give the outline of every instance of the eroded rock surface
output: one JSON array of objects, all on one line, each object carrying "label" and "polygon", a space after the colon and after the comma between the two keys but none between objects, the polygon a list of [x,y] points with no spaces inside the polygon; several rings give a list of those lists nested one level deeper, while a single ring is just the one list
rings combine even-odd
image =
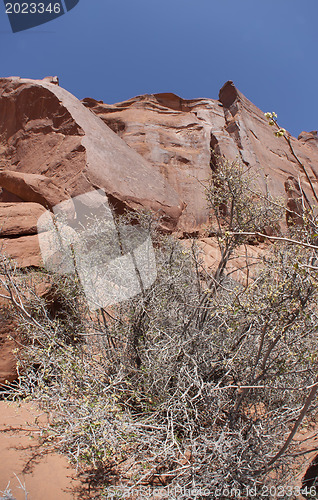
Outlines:
[{"label": "eroded rock surface", "polygon": [[45,208],[41,205],[37,203],[26,203],[0,202],[0,237],[23,235],[28,235],[37,234],[37,222],[40,216],[45,212]]},{"label": "eroded rock surface", "polygon": [[[240,92],[236,88],[232,82],[227,82],[220,91],[219,100],[207,99],[185,100],[173,94],[156,94],[139,96],[124,102],[111,105],[88,98],[83,101],[86,106],[93,111],[124,140],[150,162],[159,168],[187,205],[180,219],[178,229],[190,232],[201,230],[208,220],[203,183],[209,176],[217,155],[223,156],[229,160],[239,159],[249,168],[256,185],[264,193],[270,192],[274,196],[286,201],[285,182],[288,178],[294,178],[311,199],[311,189],[302,170],[291,153],[289,146],[283,138],[276,138],[263,113]],[[303,131],[297,139],[290,136],[292,147],[306,167],[313,185],[317,185],[318,166],[317,131],[307,133]]]},{"label": "eroded rock surface", "polygon": [[[125,208],[137,209],[143,207],[162,212],[167,227],[171,229],[175,227],[183,209],[183,204],[174,190],[160,173],[160,169],[153,166],[123,141],[107,126],[77,99],[64,89],[46,81],[38,81],[15,78],[0,79],[0,165],[2,169],[0,177],[0,185],[8,192],[28,201],[34,201],[50,205],[98,188],[104,189],[110,200],[119,210]],[[7,177],[15,171],[19,177],[26,174],[39,175],[38,184],[41,188],[36,199],[29,196],[34,187],[33,178],[25,179],[25,188],[19,191]],[[48,200],[48,193],[52,194],[54,200]]]},{"label": "eroded rock surface", "polygon": [[[244,163],[258,173],[259,182],[264,191],[269,190],[275,197],[284,194],[284,184],[287,177],[299,178],[302,187],[308,194],[312,198],[309,184],[302,170],[291,152],[290,148],[284,139],[275,137],[272,129],[268,124],[262,112],[234,87],[233,82],[227,82],[220,91],[219,98],[224,107],[224,114],[226,122],[226,129],[236,143],[239,156]],[[306,166],[308,174],[314,186],[317,187],[318,163],[318,153],[314,141],[305,141],[301,138],[307,133],[302,133],[299,140],[293,137],[289,136],[293,148],[302,163]],[[222,144],[218,144],[219,150],[223,154]]]},{"label": "eroded rock surface", "polygon": [[191,233],[200,231],[208,221],[208,212],[205,193],[204,184],[210,176],[211,170],[210,164],[211,158],[210,144],[212,127],[228,135],[224,132],[225,122],[222,104],[217,101],[209,99],[184,100],[173,94],[155,94],[136,97],[125,102],[112,105],[108,105],[91,99],[84,99],[84,104],[97,114],[110,127],[135,150],[161,171],[164,176],[177,192],[186,206],[179,220],[178,227],[179,232]]},{"label": "eroded rock surface", "polygon": [[[297,223],[304,195],[312,201],[312,192],[304,171],[297,162],[284,138],[276,138],[263,113],[229,82],[221,88],[218,100],[205,98],[186,100],[170,93],[139,96],[124,102],[110,105],[88,98],[81,102],[50,79],[32,80],[15,78],[0,78],[0,242],[2,250],[17,261],[21,267],[38,266],[42,264],[35,222],[46,208],[50,209],[62,202],[99,188],[103,189],[116,210],[146,208],[162,213],[164,227],[180,236],[200,235],[208,268],[214,265],[219,254],[214,239],[204,239],[209,217],[204,186],[220,155],[231,161],[236,158],[246,165],[263,193],[269,192],[287,203],[287,222]],[[317,131],[300,133],[298,139],[290,137],[292,147],[305,167],[313,186],[317,187],[318,171],[318,142]],[[75,218],[75,209],[70,200],[68,214]]]},{"label": "eroded rock surface", "polygon": [[59,186],[50,178],[44,175],[17,172],[7,169],[3,169],[0,173],[0,186],[7,192],[9,192],[22,201],[37,203],[51,210],[55,205],[70,198],[66,190]]},{"label": "eroded rock surface", "polygon": [[[203,232],[209,217],[205,196],[204,183],[209,177],[217,154],[231,160],[238,158],[248,167],[262,190],[286,200],[285,186],[287,179],[299,184],[310,197],[310,187],[303,172],[292,155],[288,145],[283,139],[275,137],[262,112],[237,90],[232,82],[227,82],[220,91],[219,100],[207,99],[185,100],[173,94],[158,94],[139,96],[121,103],[110,105],[88,98],[82,103],[65,90],[47,80],[38,81],[15,78],[0,79],[0,168],[0,202],[35,202],[50,208],[64,200],[98,188],[103,188],[119,212],[126,207],[132,209],[146,207],[163,213],[166,227],[180,234],[193,234]],[[317,132],[301,132],[299,139],[291,138],[292,147],[306,167],[313,185],[317,185],[317,173],[315,167],[318,163]]]}]

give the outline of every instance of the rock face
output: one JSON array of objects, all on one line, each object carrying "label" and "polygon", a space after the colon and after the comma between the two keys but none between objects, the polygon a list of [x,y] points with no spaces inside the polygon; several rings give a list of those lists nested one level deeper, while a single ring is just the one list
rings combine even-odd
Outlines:
[{"label": "rock face", "polygon": [[6,169],[0,171],[0,185],[4,189],[23,201],[37,203],[49,209],[51,209],[61,201],[69,199],[69,195],[66,190],[57,186],[52,179],[43,175],[21,173]]},{"label": "rock face", "polygon": [[32,266],[36,267],[43,266],[40,250],[38,235],[31,235],[29,236],[24,236],[13,238],[3,238],[0,240],[1,246],[1,250],[6,256],[10,257],[15,260],[19,267],[23,268]]},{"label": "rock face", "polygon": [[[289,177],[299,178],[302,188],[311,197],[310,187],[303,172],[295,160],[287,143],[283,138],[276,138],[273,133],[273,129],[269,126],[262,112],[237,90],[232,82],[227,82],[220,91],[219,97],[224,107],[224,114],[226,122],[226,129],[235,142],[240,159],[249,167],[259,174],[259,182],[265,192],[267,188],[273,195],[278,196],[284,193],[284,181]],[[298,140],[290,136],[291,144],[297,156],[306,167],[314,187],[317,187],[317,171],[318,152],[312,141]],[[223,154],[222,144],[216,144],[216,148]]]},{"label": "rock face", "polygon": [[[306,168],[307,176],[292,154],[290,147],[284,139],[275,137],[262,112],[237,90],[232,82],[227,82],[220,91],[219,100],[207,99],[186,100],[169,93],[138,96],[127,101],[111,105],[89,98],[80,101],[59,86],[57,79],[31,80],[16,78],[1,78],[0,83],[0,242],[2,250],[17,261],[21,267],[42,265],[35,223],[44,211],[68,200],[68,215],[74,218],[76,210],[70,198],[101,188],[106,192],[109,201],[118,213],[127,208],[133,210],[145,208],[161,213],[164,227],[180,236],[203,235],[209,218],[204,185],[216,165],[218,155],[231,161],[237,159],[245,164],[263,192],[282,197],[287,203],[287,223],[299,221],[297,214],[302,211],[302,196],[313,199],[307,175],[313,186],[317,188],[318,174],[318,131],[302,132],[297,139],[290,136],[291,146]],[[213,241],[202,238],[200,243],[204,249],[208,266],[212,265],[218,253]],[[3,377],[14,376],[14,364],[3,366]],[[6,352],[5,360],[12,363],[6,354],[11,345],[2,343],[0,347],[0,375],[1,371],[1,352]]]},{"label": "rock face", "polygon": [[[54,203],[82,194],[97,188],[102,188],[119,211],[125,207],[133,209],[144,207],[162,212],[167,227],[174,229],[183,209],[183,204],[173,189],[161,174],[159,169],[150,164],[123,141],[108,127],[67,91],[52,83],[14,78],[0,79],[0,165],[2,169],[0,184],[6,191],[26,201],[34,201],[50,206]],[[19,187],[12,179],[18,175]]]},{"label": "rock face", "polygon": [[157,167],[177,192],[186,205],[178,223],[179,232],[191,233],[199,231],[208,221],[208,213],[203,183],[210,177],[211,146],[210,148],[212,127],[220,131],[224,129],[225,124],[222,104],[216,100],[206,99],[184,100],[173,94],[156,94],[136,97],[125,102],[113,105],[109,105],[89,99],[83,100],[84,104],[97,114],[110,127],[132,148],[147,159],[151,164]]},{"label": "rock face", "polygon": [[317,131],[312,131],[310,132],[301,132],[301,134],[299,134],[298,139],[299,141],[311,146],[316,147],[318,147],[318,136]]},{"label": "rock face", "polygon": [[[84,104],[92,110],[128,144],[154,165],[158,166],[163,174],[186,204],[186,208],[180,218],[178,228],[182,231],[198,231],[207,222],[208,212],[206,208],[204,190],[202,184],[209,176],[215,160],[215,155],[223,156],[230,160],[238,159],[251,169],[251,175],[256,176],[256,182],[261,190],[286,199],[284,186],[287,178],[300,179],[301,186],[310,198],[311,194],[309,185],[303,172],[292,155],[289,146],[283,138],[276,138],[263,113],[236,89],[233,82],[227,82],[220,91],[219,100],[206,99],[184,100],[173,94],[159,94],[140,96],[118,104],[108,105],[93,99],[84,99]],[[295,152],[306,166],[313,185],[317,185],[318,167],[318,144],[317,131],[308,133],[304,132],[297,139],[290,137]]]},{"label": "rock face", "polygon": [[[220,91],[219,100],[205,99],[185,100],[173,94],[159,94],[139,96],[122,103],[111,105],[88,98],[81,102],[48,79],[38,81],[15,78],[0,79],[0,202],[35,202],[49,208],[70,198],[97,188],[103,188],[117,210],[147,208],[162,212],[165,226],[179,234],[201,233],[208,221],[209,214],[206,204],[204,184],[209,177],[217,154],[231,160],[237,158],[245,164],[257,178],[257,185],[265,192],[269,191],[275,196],[287,197],[291,205],[295,205],[286,186],[300,185],[310,199],[310,188],[306,178],[283,138],[275,138],[262,112],[240,93],[231,82],[227,82]],[[317,132],[301,133],[298,140],[291,137],[291,143],[296,153],[305,165],[314,187],[317,183],[318,143]]]},{"label": "rock face", "polygon": [[44,207],[36,203],[24,203],[0,202],[0,236],[4,237],[22,235],[30,235],[37,234],[37,223],[38,219],[45,211]]}]

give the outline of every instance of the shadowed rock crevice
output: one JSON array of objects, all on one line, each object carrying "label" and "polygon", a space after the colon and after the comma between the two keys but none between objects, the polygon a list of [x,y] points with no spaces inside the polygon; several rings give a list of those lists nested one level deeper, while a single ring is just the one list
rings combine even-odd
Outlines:
[{"label": "shadowed rock crevice", "polygon": [[[305,474],[303,477],[302,482],[302,488],[307,489],[309,492],[311,487],[315,487],[315,488],[317,492],[318,486],[318,455],[316,455],[312,461]],[[307,499],[313,498],[317,498],[317,496],[303,493],[303,496]]]}]

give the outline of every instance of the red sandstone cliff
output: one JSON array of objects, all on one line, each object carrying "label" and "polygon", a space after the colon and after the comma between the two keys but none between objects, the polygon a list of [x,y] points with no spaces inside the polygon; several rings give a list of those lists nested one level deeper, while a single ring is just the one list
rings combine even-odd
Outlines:
[{"label": "red sandstone cliff", "polygon": [[[202,182],[208,179],[214,159],[212,151],[231,160],[237,157],[256,173],[260,187],[276,195],[286,196],[284,185],[288,178],[300,179],[303,187],[310,194],[308,183],[284,140],[275,138],[262,112],[237,90],[232,82],[227,82],[220,91],[219,100],[205,99],[185,100],[173,94],[159,94],[139,96],[122,103],[110,105],[88,98],[81,102],[64,89],[48,82],[4,77],[0,83],[0,214],[7,221],[1,235],[8,251],[19,258],[19,250],[14,251],[12,243],[6,236],[22,238],[25,255],[21,260],[23,265],[38,264],[34,221],[41,210],[36,204],[48,207],[79,194],[102,187],[117,209],[146,207],[162,213],[167,228],[183,234],[201,230],[209,219]],[[290,138],[297,155],[306,165],[313,184],[317,184],[318,146],[317,132],[303,132],[298,139]],[[16,203],[25,202],[28,217],[22,217]],[[17,238],[14,247],[18,249],[20,243]]]},{"label": "red sandstone cliff", "polygon": [[[158,94],[139,96],[124,102],[111,105],[89,98],[81,102],[65,90],[45,80],[31,80],[16,78],[1,78],[0,83],[0,241],[2,249],[17,260],[21,266],[37,266],[41,263],[36,226],[37,220],[46,207],[51,208],[56,204],[97,188],[103,188],[116,210],[146,208],[161,212],[166,228],[180,235],[203,232],[208,216],[203,183],[209,178],[216,153],[230,160],[237,158],[249,167],[258,177],[258,183],[263,191],[269,190],[272,194],[288,197],[290,206],[294,206],[299,180],[310,198],[309,184],[285,141],[275,137],[262,112],[237,90],[232,82],[227,82],[220,91],[219,100],[207,99],[185,100],[173,94]],[[312,183],[316,186],[318,177],[318,143],[317,132],[302,132],[298,139],[290,137],[294,150],[306,167]],[[212,266],[217,246],[207,239],[202,242]],[[6,354],[6,366],[0,378],[12,378],[12,367]],[[2,332],[3,353],[10,348]],[[75,210],[70,201],[70,213]]]}]

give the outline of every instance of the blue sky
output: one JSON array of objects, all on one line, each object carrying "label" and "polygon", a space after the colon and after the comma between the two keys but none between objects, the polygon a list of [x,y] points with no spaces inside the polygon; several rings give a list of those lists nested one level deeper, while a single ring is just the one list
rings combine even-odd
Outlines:
[{"label": "blue sky", "polygon": [[3,3],[0,4],[0,76],[20,76],[30,78],[41,78],[48,75],[58,75],[62,86],[80,98],[91,97],[113,103],[144,93],[173,92],[185,98],[209,97],[217,98],[220,87],[228,80],[233,80],[239,90],[264,111],[276,111],[281,125],[297,136],[302,130],[316,130],[318,126],[318,100],[317,96],[318,64],[317,40],[318,0],[80,0],[79,4],[67,14],[47,24],[23,32],[12,34]]}]

